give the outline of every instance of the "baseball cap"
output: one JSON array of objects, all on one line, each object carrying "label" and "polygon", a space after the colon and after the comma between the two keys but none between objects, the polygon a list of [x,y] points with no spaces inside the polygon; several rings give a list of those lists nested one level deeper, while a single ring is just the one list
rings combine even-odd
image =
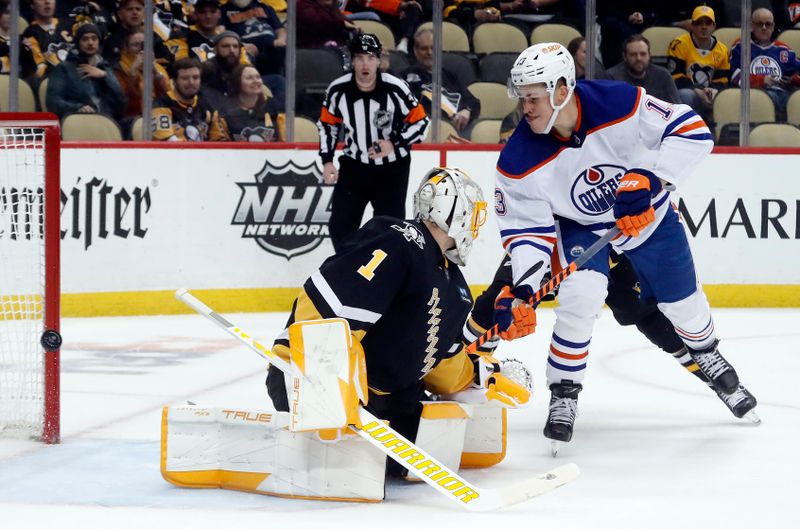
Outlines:
[{"label": "baseball cap", "polygon": [[711,7],[704,5],[695,8],[692,13],[692,22],[694,22],[701,18],[708,18],[715,23],[715,15],[713,10]]},{"label": "baseball cap", "polygon": [[196,0],[194,3],[194,9],[197,10],[205,6],[211,6],[219,8],[220,6],[220,0]]}]

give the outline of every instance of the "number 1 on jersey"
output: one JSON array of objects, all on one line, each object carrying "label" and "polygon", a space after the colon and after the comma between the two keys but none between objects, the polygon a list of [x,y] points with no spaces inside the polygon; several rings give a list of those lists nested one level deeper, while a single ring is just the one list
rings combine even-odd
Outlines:
[{"label": "number 1 on jersey", "polygon": [[370,282],[373,279],[376,269],[387,256],[385,252],[379,249],[377,249],[372,252],[373,257],[367,264],[362,266],[358,268],[357,272]]}]

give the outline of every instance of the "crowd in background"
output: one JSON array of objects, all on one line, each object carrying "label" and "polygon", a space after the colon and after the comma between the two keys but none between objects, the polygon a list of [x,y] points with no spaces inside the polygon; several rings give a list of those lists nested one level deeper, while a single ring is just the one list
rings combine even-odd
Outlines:
[{"label": "crowd in background", "polygon": [[[287,0],[154,0],[152,93],[153,107],[151,130],[154,140],[281,141],[285,139],[284,107],[286,86]],[[46,94],[39,104],[62,118],[73,113],[100,113],[115,119],[127,139],[131,137],[135,121],[141,116],[144,81],[144,0],[21,0],[20,10],[27,26],[21,31],[20,76],[36,92]],[[667,101],[688,103],[709,121],[713,99],[722,88],[740,86],[742,54],[738,43],[730,49],[710,35],[715,28],[740,26],[740,2],[721,0],[597,0],[597,21],[601,36],[593,77],[620,80],[644,86],[649,92]],[[430,93],[433,63],[433,32],[419,26],[432,18],[432,0],[296,0],[297,48],[332,48],[348,63],[347,42],[360,32],[358,20],[378,20],[390,28],[396,43],[391,53],[402,60],[385,60],[382,67],[406,81],[430,113],[432,107]],[[751,56],[771,58],[761,72],[751,71],[751,86],[765,90],[775,104],[778,120],[785,119],[787,97],[800,82],[795,51],[774,39],[779,32],[800,22],[800,2],[754,0]],[[564,23],[581,30],[586,16],[584,0],[444,0],[444,20],[458,24],[470,35],[480,24],[498,22],[512,24],[528,35],[541,23]],[[480,117],[481,105],[458,73],[444,68],[442,78],[443,93],[442,116],[463,137]],[[669,45],[667,64],[653,64],[650,43],[640,34],[651,26],[679,26],[690,32]],[[0,0],[0,74],[9,73],[9,0]],[[584,75],[587,42],[577,37],[569,45],[580,78]],[[518,109],[505,119],[501,135],[508,135],[520,118]]]}]

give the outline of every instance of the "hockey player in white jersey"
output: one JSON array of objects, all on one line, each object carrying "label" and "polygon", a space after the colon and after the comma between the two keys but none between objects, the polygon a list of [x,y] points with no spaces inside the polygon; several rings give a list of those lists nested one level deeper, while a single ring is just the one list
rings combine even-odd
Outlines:
[{"label": "hockey player in white jersey", "polygon": [[[718,343],[707,299],[698,283],[685,231],[670,201],[669,191],[679,187],[714,146],[707,124],[688,106],[670,104],[646,94],[644,90],[618,81],[576,81],[573,59],[563,46],[556,43],[541,43],[528,48],[515,60],[509,83],[509,95],[523,99],[524,118],[500,154],[496,177],[495,206],[503,247],[510,254],[515,284],[540,261],[545,264],[512,289],[504,289],[496,301],[495,319],[501,330],[513,324],[543,277],[555,246],[560,264],[565,267],[614,224],[622,231],[612,246],[627,255],[639,278],[642,298],[655,300],[685,344],[687,352],[718,391],[728,396],[741,390],[737,373],[717,350]],[[606,297],[609,269],[609,246],[561,284],[547,367],[547,383],[551,390],[550,410],[544,430],[545,437],[566,442],[571,438],[594,325]]]}]

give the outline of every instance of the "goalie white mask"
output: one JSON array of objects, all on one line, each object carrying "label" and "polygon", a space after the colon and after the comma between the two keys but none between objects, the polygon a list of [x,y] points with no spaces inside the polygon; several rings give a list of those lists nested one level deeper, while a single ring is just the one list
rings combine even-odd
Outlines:
[{"label": "goalie white mask", "polygon": [[[525,98],[536,85],[544,84],[544,88],[549,96],[550,105],[553,109],[553,113],[543,133],[548,134],[552,128],[560,110],[564,108],[571,99],[576,84],[574,59],[562,44],[549,42],[536,44],[523,51],[516,60],[511,70],[508,85],[508,93],[510,98]],[[562,78],[568,89],[568,95],[561,104],[555,105],[555,94],[558,83]]]},{"label": "goalie white mask", "polygon": [[432,222],[455,240],[455,247],[444,251],[447,258],[459,265],[465,265],[474,240],[478,235],[479,230],[486,220],[487,206],[480,188],[472,179],[459,169],[447,168],[433,168],[423,179],[413,198],[414,215],[416,219]]}]

